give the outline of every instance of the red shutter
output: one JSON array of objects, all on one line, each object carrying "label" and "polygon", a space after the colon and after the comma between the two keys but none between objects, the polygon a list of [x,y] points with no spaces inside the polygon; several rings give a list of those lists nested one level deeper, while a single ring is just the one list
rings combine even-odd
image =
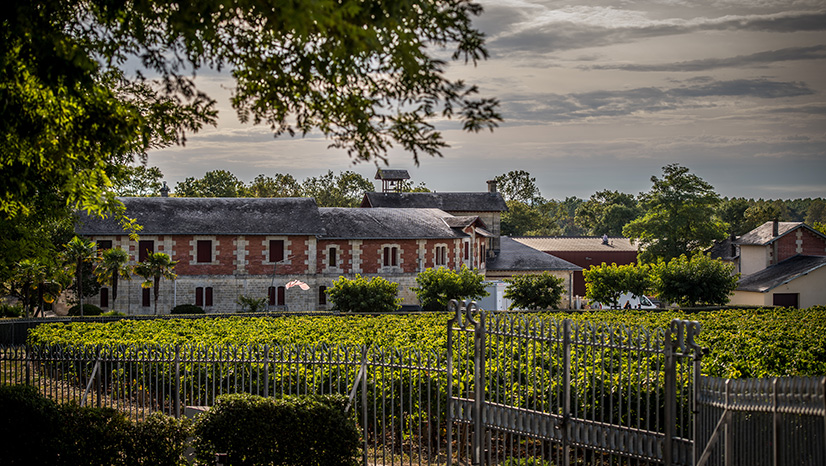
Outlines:
[{"label": "red shutter", "polygon": [[208,263],[212,262],[212,244],[211,240],[197,240],[197,263]]},{"label": "red shutter", "polygon": [[154,252],[154,240],[140,240],[138,246],[139,250],[138,257],[138,261],[141,262],[145,261],[149,254]]},{"label": "red shutter", "polygon": [[390,250],[389,246],[384,248],[384,252],[383,265],[385,266],[389,266],[390,264]]},{"label": "red shutter", "polygon": [[398,250],[395,246],[394,248],[393,246],[391,254],[392,266],[397,266],[398,264]]},{"label": "red shutter", "polygon": [[326,287],[324,286],[320,286],[319,289],[319,304],[321,305],[325,305],[327,304],[326,297]]},{"label": "red shutter", "polygon": [[107,288],[101,288],[100,291],[100,307],[103,308],[108,308],[109,306],[109,289]]},{"label": "red shutter", "polygon": [[196,287],[195,294],[195,305],[198,306],[203,306],[203,299],[204,295],[203,291],[203,287]]},{"label": "red shutter", "polygon": [[330,249],[329,247],[329,266],[332,267],[336,267],[337,263],[337,251],[335,247],[331,247]]},{"label": "red shutter", "polygon": [[268,290],[268,305],[272,306],[275,305],[276,301],[276,292],[275,287],[269,287]]},{"label": "red shutter", "polygon": [[464,244],[465,248],[464,249],[464,258],[466,261],[470,259],[470,244],[471,243],[467,242],[465,243]]},{"label": "red shutter", "polygon": [[270,262],[281,262],[284,258],[284,240],[270,240]]},{"label": "red shutter", "polygon": [[210,307],[208,306],[213,306],[213,288],[211,287],[206,287],[205,290],[205,306]]},{"label": "red shutter", "polygon": [[144,307],[148,307],[151,305],[150,294],[150,288],[143,288],[142,291],[142,306]]},{"label": "red shutter", "polygon": [[285,304],[285,287],[281,286],[280,285],[277,289],[277,305],[280,306],[284,306]]}]

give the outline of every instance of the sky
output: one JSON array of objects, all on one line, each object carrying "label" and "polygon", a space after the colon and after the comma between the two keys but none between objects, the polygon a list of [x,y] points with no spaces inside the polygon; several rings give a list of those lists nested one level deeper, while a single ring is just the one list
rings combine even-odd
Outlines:
[{"label": "sky", "polygon": [[[546,199],[584,198],[605,189],[637,194],[651,189],[651,176],[661,176],[663,166],[677,162],[710,183],[721,196],[772,199],[826,197],[826,0],[624,0],[578,2],[527,0],[480,0],[485,10],[474,24],[486,34],[490,58],[476,66],[454,63],[448,75],[479,85],[480,96],[499,98],[504,122],[494,132],[464,133],[458,120],[437,123],[449,145],[441,158],[422,157],[417,168],[411,155],[400,150],[390,151],[388,168],[409,170],[412,181],[439,192],[487,190],[486,180],[513,170],[528,170]],[[226,75],[207,74],[198,78],[199,86],[218,101],[219,124],[188,136],[186,145],[149,152],[149,164],[160,167],[170,187],[188,177],[202,177],[206,171],[224,169],[248,183],[258,174],[290,173],[298,180],[332,171],[352,170],[372,180],[377,168],[373,163],[353,163],[344,151],[328,148],[330,141],[319,135],[274,138],[267,127],[240,124],[229,104],[231,81]]]}]

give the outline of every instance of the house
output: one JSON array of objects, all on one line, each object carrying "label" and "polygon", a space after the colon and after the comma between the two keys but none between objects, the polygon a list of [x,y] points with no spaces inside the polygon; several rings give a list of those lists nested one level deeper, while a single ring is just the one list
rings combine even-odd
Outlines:
[{"label": "house", "polygon": [[637,262],[637,247],[629,238],[615,237],[514,237],[513,240],[525,245],[574,264],[579,268],[573,272],[573,295],[578,296],[585,296],[586,290],[582,270],[589,269],[592,265],[611,264],[623,265]]},{"label": "house", "polygon": [[804,307],[826,304],[826,236],[802,222],[787,222],[769,221],[731,242],[739,251],[739,256],[733,258],[737,271],[741,273],[741,278],[730,304],[745,305]]},{"label": "house", "polygon": [[[96,241],[99,248],[119,247],[129,252],[131,264],[142,261],[149,252],[164,252],[176,261],[177,280],[161,282],[159,309],[169,309],[179,304],[196,304],[211,312],[231,312],[239,310],[237,296],[266,297],[270,309],[316,310],[329,307],[325,291],[339,276],[381,276],[398,284],[403,304],[414,305],[418,302],[412,289],[417,274],[427,268],[442,267],[458,269],[464,266],[486,275],[490,263],[499,264],[491,248],[500,244],[498,235],[485,219],[492,219],[498,231],[498,215],[504,207],[501,195],[489,193],[441,193],[437,196],[413,197],[412,206],[376,194],[400,195],[405,193],[366,193],[367,208],[320,208],[310,198],[122,198],[127,215],[143,227],[138,241],[132,240],[115,219],[81,216],[75,232]],[[140,288],[140,279],[120,284],[116,308],[131,314],[152,313],[152,290]],[[109,292],[105,287],[91,302],[110,309]],[[297,279],[309,285],[310,289],[287,288],[286,283]],[[460,199],[469,200],[469,205],[461,206]],[[450,212],[427,204],[451,208]],[[381,200],[393,205],[379,206]],[[535,273],[533,268],[521,271]],[[507,273],[520,273],[517,268]]]}]

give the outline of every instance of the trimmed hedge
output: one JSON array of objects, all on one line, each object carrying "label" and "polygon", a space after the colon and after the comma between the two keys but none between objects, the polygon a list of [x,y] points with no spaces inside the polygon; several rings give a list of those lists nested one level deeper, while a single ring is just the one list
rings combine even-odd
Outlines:
[{"label": "trimmed hedge", "polygon": [[277,465],[310,466],[331,465],[354,466],[358,464],[359,432],[354,418],[345,414],[346,397],[338,395],[287,396],[276,399],[244,394],[233,394],[219,397],[215,406],[198,418],[194,426],[196,459],[205,463],[213,461],[216,453],[228,453],[228,463],[234,466],[245,465]]},{"label": "trimmed hedge", "polygon": [[192,304],[183,304],[176,306],[171,309],[170,314],[205,314],[204,309],[199,306]]},{"label": "trimmed hedge", "polygon": [[[98,316],[102,314],[102,309],[97,306],[90,304],[84,304],[83,306],[84,316]],[[80,308],[79,304],[77,304],[68,309],[68,316],[80,316]]]},{"label": "trimmed hedge", "polygon": [[121,466],[163,465],[174,466],[185,465],[184,450],[190,432],[189,423],[156,413],[151,415],[144,421],[132,422],[118,411],[110,408],[79,407],[75,404],[59,405],[41,395],[36,388],[29,386],[0,386],[0,435],[5,445],[0,451],[0,464],[34,466],[116,465]]}]

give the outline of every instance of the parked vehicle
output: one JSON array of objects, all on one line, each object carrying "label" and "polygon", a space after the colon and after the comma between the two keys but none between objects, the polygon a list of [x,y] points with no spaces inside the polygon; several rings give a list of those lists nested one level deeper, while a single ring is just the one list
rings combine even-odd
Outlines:
[{"label": "parked vehicle", "polygon": [[590,303],[591,309],[655,309],[658,307],[653,304],[649,298],[643,295],[639,297],[629,293],[623,293],[618,299],[616,304],[594,302]]}]

